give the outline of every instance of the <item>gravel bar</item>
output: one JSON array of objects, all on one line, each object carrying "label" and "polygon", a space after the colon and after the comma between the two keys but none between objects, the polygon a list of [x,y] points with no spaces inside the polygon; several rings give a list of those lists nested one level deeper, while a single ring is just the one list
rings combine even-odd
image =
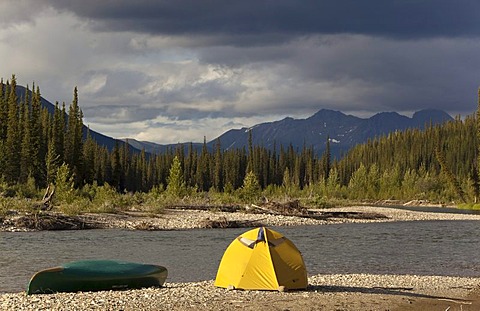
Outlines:
[{"label": "gravel bar", "polygon": [[403,305],[410,305],[417,300],[442,301],[454,306],[461,306],[467,311],[472,302],[464,297],[480,286],[480,278],[448,277],[442,276],[392,275],[351,274],[346,275],[332,274],[330,275],[316,275],[309,277],[309,286],[307,290],[286,292],[229,290],[213,287],[213,280],[187,283],[166,283],[164,287],[122,291],[109,291],[49,294],[28,296],[24,293],[9,293],[0,295],[0,310],[6,310],[241,310],[392,310]]},{"label": "gravel bar", "polygon": [[[125,291],[86,292],[28,296],[24,293],[0,293],[0,310],[169,310],[291,310],[463,310],[480,310],[480,278],[435,276],[350,274],[344,275],[332,274],[310,276],[308,290],[287,292],[227,290],[213,287],[213,280],[184,283],[166,283],[164,287]],[[230,221],[244,221],[267,226],[321,225],[337,223],[436,220],[480,220],[480,215],[470,214],[433,213],[367,206],[348,207],[327,209],[326,212],[344,212],[375,213],[385,215],[380,219],[367,219],[345,218],[318,220],[300,217],[259,214],[182,210],[170,211],[166,214],[154,217],[142,216],[97,214],[84,216],[106,224],[111,228],[166,230],[178,230],[200,228],[205,220],[226,219]],[[1,227],[2,231],[15,231],[19,228]]]},{"label": "gravel bar", "polygon": [[[83,214],[78,217],[89,223],[95,223],[101,228],[115,228],[133,230],[183,230],[201,228],[205,228],[205,223],[210,221],[227,222],[238,222],[243,227],[276,226],[321,225],[348,223],[359,223],[405,221],[440,220],[480,220],[480,214],[464,214],[414,211],[388,207],[360,206],[351,206],[338,208],[316,209],[311,211],[323,213],[357,213],[361,215],[379,215],[384,217],[372,219],[357,217],[328,217],[328,219],[317,219],[304,217],[264,214],[258,214],[242,212],[227,212],[204,210],[167,210],[162,214],[155,215],[146,213],[110,214]],[[35,231],[15,226],[15,218],[19,215],[12,215],[0,222],[0,231]]]},{"label": "gravel bar", "polygon": [[290,216],[266,214],[257,214],[238,212],[218,212],[199,210],[174,210],[168,211],[164,214],[157,217],[135,217],[124,215],[85,215],[85,217],[94,217],[111,228],[139,229],[156,230],[179,230],[200,228],[204,227],[205,221],[212,220],[222,220],[243,222],[252,227],[261,225],[266,226],[287,226],[310,225],[325,225],[330,224],[353,223],[385,222],[400,221],[443,220],[476,220],[480,221],[480,214],[462,214],[414,211],[395,208],[391,208],[368,206],[351,206],[349,207],[323,209],[316,209],[315,211],[328,213],[337,212],[346,213],[351,212],[367,214],[379,214],[385,216],[384,218],[372,219],[350,218],[341,217],[337,218],[332,217],[327,220]]}]

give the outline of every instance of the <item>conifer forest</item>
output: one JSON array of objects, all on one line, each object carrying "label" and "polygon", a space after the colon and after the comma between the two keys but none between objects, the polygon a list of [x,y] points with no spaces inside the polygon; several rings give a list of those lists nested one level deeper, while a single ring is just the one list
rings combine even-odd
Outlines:
[{"label": "conifer forest", "polygon": [[40,198],[48,186],[56,186],[56,202],[73,202],[80,199],[86,202],[94,202],[95,198],[106,191],[112,195],[137,197],[141,194],[178,200],[195,197],[220,197],[225,201],[254,202],[263,198],[310,198],[311,203],[320,205],[333,200],[425,200],[448,204],[475,204],[479,194],[478,162],[478,141],[480,134],[477,115],[472,115],[440,125],[428,127],[424,130],[412,129],[375,138],[353,148],[339,159],[332,159],[329,150],[329,140],[325,141],[326,151],[318,157],[312,147],[305,146],[300,150],[294,150],[292,146],[277,146],[273,151],[250,143],[246,149],[223,149],[221,141],[217,140],[215,150],[207,151],[206,142],[200,151],[189,144],[181,144],[160,154],[150,154],[143,151],[138,152],[120,140],[112,151],[98,144],[90,137],[88,128],[84,126],[78,91],[74,88],[72,103],[56,103],[53,114],[41,105],[40,86],[33,85],[20,99],[15,91],[17,78],[13,75],[10,80],[2,81],[0,89],[0,200],[5,203],[8,198]]}]

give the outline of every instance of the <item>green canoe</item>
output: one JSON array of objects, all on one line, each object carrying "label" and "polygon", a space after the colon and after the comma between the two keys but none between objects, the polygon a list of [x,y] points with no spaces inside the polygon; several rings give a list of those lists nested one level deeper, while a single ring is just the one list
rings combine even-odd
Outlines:
[{"label": "green canoe", "polygon": [[28,285],[27,294],[36,294],[62,292],[95,291],[107,290],[130,289],[141,288],[155,286],[162,286],[167,278],[168,272],[166,268],[162,266],[110,260],[86,260],[68,263],[61,266],[40,271],[34,274]]}]

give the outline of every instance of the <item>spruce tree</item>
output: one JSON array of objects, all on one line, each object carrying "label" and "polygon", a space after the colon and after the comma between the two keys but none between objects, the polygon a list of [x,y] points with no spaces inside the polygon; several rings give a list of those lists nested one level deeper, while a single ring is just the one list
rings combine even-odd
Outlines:
[{"label": "spruce tree", "polygon": [[293,184],[291,179],[290,172],[289,168],[287,167],[286,167],[283,173],[283,176],[282,185],[286,191],[287,192],[289,193],[290,192],[292,188],[292,184]]},{"label": "spruce tree", "polygon": [[258,200],[261,193],[261,188],[259,183],[257,177],[254,172],[250,171],[245,176],[241,192],[244,199],[248,202],[254,203]]},{"label": "spruce tree", "polygon": [[254,170],[254,155],[253,144],[252,129],[249,129],[248,134],[248,157],[247,162],[246,173],[249,172],[253,172]]},{"label": "spruce tree", "polygon": [[3,179],[6,168],[7,153],[6,148],[6,142],[8,123],[8,116],[9,110],[7,97],[8,91],[8,85],[4,84],[2,78],[0,82],[0,179]]},{"label": "spruce tree", "polygon": [[208,191],[211,185],[210,170],[210,158],[206,142],[206,137],[204,137],[204,142],[202,148],[202,152],[198,158],[198,162],[196,176],[196,181],[198,186],[201,191]]},{"label": "spruce tree", "polygon": [[[477,172],[476,176],[480,176],[480,87],[478,90],[478,95],[477,99],[478,101],[477,105],[476,120],[476,128],[477,152],[476,164]],[[479,188],[475,190],[476,194],[480,193],[480,182],[479,184],[478,182]],[[477,199],[474,200],[477,201]]]},{"label": "spruce tree", "polygon": [[194,157],[196,153],[196,150],[194,150],[192,142],[190,142],[188,147],[187,154],[184,164],[184,173],[183,173],[186,185],[192,187],[195,185],[195,180],[194,176],[196,159]]},{"label": "spruce tree", "polygon": [[[60,162],[64,162],[64,147],[65,125],[65,116],[64,112],[59,107],[58,102],[56,102],[54,111],[52,129],[51,134],[51,138],[55,154],[58,155]],[[63,104],[63,109],[64,111],[65,104]]]},{"label": "spruce tree", "polygon": [[326,148],[324,152],[324,154],[322,158],[322,172],[325,183],[326,182],[329,176],[330,171],[331,167],[331,158],[330,143],[330,139],[331,138],[327,137],[326,144]]},{"label": "spruce tree", "polygon": [[29,107],[30,103],[28,94],[29,90],[27,86],[25,98],[20,104],[20,112],[21,121],[20,123],[21,131],[20,131],[22,140],[21,144],[20,159],[20,168],[19,183],[26,183],[27,179],[32,173],[33,176],[33,163],[34,159],[33,150],[33,144],[31,134],[31,125]]},{"label": "spruce tree", "polygon": [[447,165],[444,153],[440,148],[438,145],[435,149],[435,153],[438,161],[440,163],[441,169],[445,176],[446,176],[447,180],[451,185],[453,189],[458,197],[462,202],[462,203],[466,203],[465,194],[460,184],[455,176]]},{"label": "spruce tree", "polygon": [[5,146],[5,168],[4,175],[8,183],[12,184],[17,182],[20,174],[20,158],[21,138],[19,134],[20,127],[19,126],[19,114],[18,99],[16,93],[16,79],[14,74],[12,76],[8,98],[8,115],[7,134]]},{"label": "spruce tree", "polygon": [[55,147],[55,143],[53,139],[51,139],[49,145],[48,144],[48,149],[45,161],[46,165],[46,180],[47,184],[54,183],[57,172],[60,165],[60,156],[57,152]]},{"label": "spruce tree", "polygon": [[[131,160],[131,156],[130,145],[127,138],[126,143],[123,143],[123,146],[120,159],[122,164],[123,169],[124,181],[124,187],[127,189],[136,189],[136,184],[135,186],[133,182],[134,180],[134,174],[132,169]],[[152,178],[156,178],[153,175]]]},{"label": "spruce tree", "polygon": [[221,139],[217,138],[216,143],[216,148],[215,155],[214,160],[215,158],[214,177],[214,186],[217,191],[221,191],[222,190],[224,186],[223,177],[223,162],[221,148],[220,140]]},{"label": "spruce tree", "polygon": [[85,183],[90,184],[92,184],[94,180],[95,171],[95,143],[93,139],[91,138],[90,134],[90,130],[88,127],[87,133],[87,137],[85,142],[83,146],[83,156],[84,162],[83,169],[84,179]]},{"label": "spruce tree", "polygon": [[121,178],[122,170],[120,158],[120,153],[119,148],[118,141],[115,141],[115,145],[111,153],[110,158],[111,175],[110,179],[106,180],[110,182],[108,183],[120,192],[121,186]]},{"label": "spruce tree", "polygon": [[0,81],[0,141],[5,141],[6,139],[8,120],[8,112],[9,110],[7,96],[6,92],[7,90],[6,86],[3,81],[3,77]]},{"label": "spruce tree", "polygon": [[[139,172],[138,172],[140,177],[139,190],[144,191],[146,191],[148,182],[147,177],[147,169],[148,169],[146,153],[145,148],[143,148],[140,154],[139,163]],[[123,188],[123,176],[122,174],[121,185]]]},{"label": "spruce tree", "polygon": [[76,86],[74,89],[74,95],[72,103],[69,108],[68,123],[64,139],[64,158],[65,162],[69,167],[75,177],[75,181],[77,185],[80,185],[83,179],[82,169],[83,159],[83,120],[82,122],[83,115],[78,105],[78,92]]},{"label": "spruce tree", "polygon": [[168,194],[178,198],[185,192],[185,184],[182,172],[181,163],[178,157],[179,156],[175,156],[173,160],[169,171],[169,175],[167,179],[167,186],[166,190]]},{"label": "spruce tree", "polygon": [[[40,186],[45,186],[45,160],[48,141],[47,132],[44,132],[41,109],[41,96],[39,87],[37,86],[36,90],[33,94],[31,104],[30,132],[31,140],[31,151],[30,155],[32,160],[32,176]],[[46,116],[50,117],[49,114]]]}]

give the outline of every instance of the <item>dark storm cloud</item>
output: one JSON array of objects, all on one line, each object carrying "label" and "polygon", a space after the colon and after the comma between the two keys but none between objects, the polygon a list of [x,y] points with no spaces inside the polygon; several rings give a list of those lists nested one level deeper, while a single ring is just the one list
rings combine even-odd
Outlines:
[{"label": "dark storm cloud", "polygon": [[[241,47],[223,46],[212,46],[200,50],[199,59],[207,63],[216,63],[229,66],[268,71],[279,79],[271,82],[272,90],[290,85],[287,96],[278,96],[273,107],[265,107],[277,110],[283,106],[287,107],[293,104],[292,98],[296,91],[298,96],[309,92],[301,87],[310,84],[318,84],[318,89],[322,91],[314,95],[307,96],[295,102],[297,109],[302,108],[313,110],[320,105],[333,109],[356,111],[355,109],[374,112],[387,110],[402,111],[413,111],[427,107],[434,107],[448,111],[462,112],[472,111],[480,76],[480,41],[467,38],[429,38],[422,40],[396,40],[358,35],[334,35],[317,38],[301,38],[281,45]],[[333,87],[357,93],[354,99],[346,99],[343,94],[336,93],[332,96],[324,96]],[[326,88],[322,88],[321,84],[329,82]]]},{"label": "dark storm cloud", "polygon": [[[3,66],[28,81],[38,81],[50,100],[71,100],[72,86],[78,86],[85,119],[99,130],[116,137],[128,136],[160,142],[174,142],[194,139],[201,142],[203,136],[220,134],[234,126],[247,126],[288,116],[305,118],[323,107],[363,116],[385,111],[406,113],[433,107],[452,113],[469,114],[476,109],[477,89],[480,79],[480,0],[354,0],[304,1],[283,0],[261,1],[191,0],[187,1],[121,0],[88,0],[78,1],[48,0],[10,1],[7,6],[0,0],[0,24],[4,25],[0,34],[0,56],[8,60],[13,49],[16,55]],[[31,11],[27,10],[30,4],[35,5]]]},{"label": "dark storm cloud", "polygon": [[133,31],[153,34],[174,35],[199,35],[218,36],[223,39],[232,40],[232,35],[242,37],[244,44],[250,36],[259,39],[264,34],[277,34],[279,39],[283,37],[316,34],[334,34],[343,33],[377,35],[389,37],[412,38],[447,36],[476,36],[480,34],[480,1],[474,0],[334,0],[327,1],[311,0],[280,0],[262,1],[254,0],[232,1],[219,0],[205,1],[191,0],[181,1],[151,1],[147,0],[133,1],[101,1],[95,0],[73,1],[49,0],[56,9],[72,11],[79,16],[89,18],[98,29],[110,31]]}]

